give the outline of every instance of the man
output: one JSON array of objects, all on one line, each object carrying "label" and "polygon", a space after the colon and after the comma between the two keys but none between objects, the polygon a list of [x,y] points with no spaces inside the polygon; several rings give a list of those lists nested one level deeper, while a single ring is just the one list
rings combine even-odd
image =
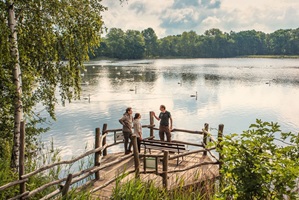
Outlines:
[{"label": "man", "polygon": [[[125,154],[128,154],[132,152],[131,149],[132,143],[131,139],[132,133],[132,125],[133,119],[132,114],[133,112],[131,107],[128,107],[123,115],[123,117],[118,121],[123,125],[122,132],[123,130],[124,142]],[[129,142],[130,139],[130,144]]]},{"label": "man", "polygon": [[166,133],[167,142],[171,142],[171,135],[170,131],[172,130],[172,118],[170,112],[165,109],[167,108],[163,105],[161,105],[160,108],[161,113],[160,111],[159,117],[156,116],[154,112],[152,112],[152,114],[159,122],[160,120],[159,132],[159,136],[161,141],[164,141],[164,136]]}]

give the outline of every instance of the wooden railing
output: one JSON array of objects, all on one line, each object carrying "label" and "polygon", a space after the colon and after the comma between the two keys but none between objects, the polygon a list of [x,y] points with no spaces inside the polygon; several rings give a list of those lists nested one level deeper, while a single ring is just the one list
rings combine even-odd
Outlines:
[{"label": "wooden railing", "polygon": [[[23,154],[25,146],[25,126],[22,122],[21,137],[21,142],[20,155],[23,155],[20,160],[19,180],[14,181],[1,186],[0,187],[0,192],[7,190],[9,188],[19,186],[19,195],[12,197],[7,197],[11,200],[18,199],[27,199],[52,186],[56,186],[57,189],[43,197],[42,199],[48,199],[60,195],[64,196],[68,194],[70,186],[91,176],[94,175],[94,179],[86,182],[81,187],[88,185],[92,182],[99,180],[101,175],[100,172],[104,169],[112,166],[118,163],[131,158],[132,154],[126,155],[115,161],[105,164],[100,164],[103,157],[107,155],[107,149],[124,142],[117,139],[122,130],[123,129],[107,129],[107,124],[103,124],[102,134],[99,127],[95,129],[95,148],[84,153],[72,159],[58,162],[44,166],[34,171],[24,174],[25,170],[24,161],[24,156]],[[33,190],[29,191],[26,190],[26,184],[31,177],[39,173],[42,173],[46,170],[54,168],[54,167],[66,164],[72,164],[81,159],[83,159],[91,155],[94,155],[94,165],[88,168],[66,176],[66,177],[44,184]],[[216,141],[208,131],[209,124],[205,124],[203,129],[200,131],[193,131],[181,129],[173,129],[172,132],[183,132],[193,134],[203,134],[203,140],[202,144],[196,144],[180,141],[176,141],[184,144],[197,146],[201,146],[203,150],[192,151],[169,157],[168,155],[164,155],[165,159],[169,160],[195,153],[201,152],[205,155],[216,147],[205,148],[209,141]],[[136,177],[141,173],[151,173],[150,171],[144,172],[145,171],[140,172],[139,167],[140,163],[139,158],[150,156],[145,154],[138,154],[136,139],[133,136],[133,142],[135,169],[127,172],[128,173],[135,173]],[[150,113],[150,124],[141,126],[144,128],[148,128],[150,131],[149,139],[154,137],[154,131],[156,130],[151,112]],[[102,185],[91,189],[90,192],[92,193],[105,187],[116,180],[113,178]],[[161,175],[163,178],[163,185],[167,186],[167,173],[174,173],[167,170],[167,165],[166,163],[164,167],[166,170]],[[114,140],[112,144],[107,144],[106,139],[107,135],[113,133]],[[221,140],[223,129],[223,125],[219,125],[218,136],[218,141]],[[210,164],[217,164],[221,167],[221,156],[220,154],[216,162],[207,163]],[[201,165],[208,164],[206,163],[202,163]]]}]

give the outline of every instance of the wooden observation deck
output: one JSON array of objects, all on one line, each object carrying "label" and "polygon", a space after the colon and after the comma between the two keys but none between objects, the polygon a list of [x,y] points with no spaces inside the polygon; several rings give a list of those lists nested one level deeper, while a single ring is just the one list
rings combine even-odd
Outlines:
[{"label": "wooden observation deck", "polygon": [[[133,153],[126,155],[122,152],[108,154],[108,149],[119,145],[123,145],[122,134],[122,129],[109,129],[107,124],[103,125],[102,132],[99,127],[95,129],[95,148],[88,151],[70,160],[66,160],[44,166],[34,171],[24,174],[25,170],[24,162],[20,164],[19,176],[19,180],[14,181],[0,186],[0,192],[12,187],[18,186],[20,193],[16,196],[6,198],[9,199],[27,199],[35,196],[49,187],[55,188],[48,194],[39,199],[49,199],[58,196],[67,196],[71,187],[78,190],[83,189],[90,193],[93,199],[109,199],[116,184],[116,179],[122,175],[127,174],[121,181],[123,183],[135,178],[139,178],[145,182],[150,181],[158,187],[162,187],[166,190],[172,190],[181,187],[185,187],[209,181],[213,181],[220,176],[219,171],[221,168],[222,158],[221,154],[216,155],[216,147],[221,148],[222,135],[224,126],[220,124],[218,130],[217,140],[215,140],[209,132],[209,126],[206,122],[202,130],[194,131],[179,129],[173,129],[172,132],[181,132],[185,134],[193,134],[200,135],[202,139],[196,143],[191,143],[188,141],[171,141],[171,143],[163,142],[154,139],[154,131],[158,130],[154,124],[154,120],[150,112],[150,124],[142,127],[149,129],[150,136],[144,139],[140,154],[138,151],[136,135],[132,137],[133,147]],[[48,170],[61,165],[72,164],[82,159],[86,159],[89,155],[94,157],[94,165],[76,172],[71,173],[66,176],[45,184],[29,191],[25,188],[29,178],[39,173],[43,173]],[[25,144],[25,126],[22,122],[21,137],[21,151],[24,152]],[[109,134],[109,139],[113,138],[113,142],[106,142]],[[24,155],[22,154],[20,160],[24,161]],[[79,181],[85,183],[78,186]],[[88,182],[83,180],[89,179]]]}]

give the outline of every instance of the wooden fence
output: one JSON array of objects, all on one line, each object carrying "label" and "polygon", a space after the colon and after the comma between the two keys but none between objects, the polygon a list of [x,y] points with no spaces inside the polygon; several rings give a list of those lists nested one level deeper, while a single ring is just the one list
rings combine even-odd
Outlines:
[{"label": "wooden fence", "polygon": [[[24,162],[25,142],[25,124],[21,123],[21,143],[20,151],[19,180],[14,181],[1,186],[0,187],[0,192],[4,191],[9,188],[19,186],[19,195],[13,197],[9,197],[10,200],[21,199],[27,199],[52,186],[56,186],[57,189],[43,197],[42,200],[48,199],[58,195],[67,196],[70,186],[91,176],[94,175],[94,179],[86,182],[82,185],[80,187],[86,186],[95,181],[100,180],[101,170],[112,166],[122,161],[129,159],[133,154],[124,155],[121,159],[105,164],[106,165],[101,164],[103,157],[107,155],[107,149],[116,145],[123,143],[123,141],[118,141],[117,138],[118,135],[123,129],[107,129],[107,124],[104,124],[101,133],[100,128],[95,128],[95,148],[84,153],[72,159],[58,162],[44,166],[34,171],[24,174],[25,170]],[[94,155],[94,165],[88,168],[66,176],[66,177],[44,184],[33,190],[29,191],[26,190],[26,184],[30,178],[37,174],[61,165],[72,164],[79,160],[86,158],[91,155]],[[204,149],[200,150],[192,151],[169,157],[168,152],[165,152],[163,156],[163,172],[160,174],[163,179],[163,186],[167,188],[167,174],[175,171],[167,171],[167,164],[168,160],[175,159],[191,154],[201,152],[205,155],[212,150],[216,149],[216,147],[207,148],[206,145],[211,141],[220,144],[208,133],[209,125],[206,123],[201,131],[193,131],[181,129],[173,129],[172,132],[183,132],[191,134],[198,134],[203,135],[203,140],[202,144],[196,144],[179,141],[175,141],[188,145],[200,146]],[[139,168],[140,164],[140,158],[154,155],[138,154],[136,139],[137,138],[133,137],[133,144],[135,169],[127,172],[128,173],[135,173],[136,178],[142,173],[156,173],[156,171],[147,171],[140,172]],[[159,129],[155,128],[153,116],[150,111],[150,124],[141,126],[144,128],[148,128],[150,132],[149,138],[154,138],[154,131]],[[102,185],[91,189],[90,192],[92,193],[101,189],[114,182],[117,178],[113,178]],[[221,161],[222,155],[220,154],[216,162],[204,163],[192,167],[197,167],[201,165],[212,164],[217,164],[221,169]],[[108,145],[106,141],[107,135],[113,133],[114,135],[114,142]],[[218,141],[222,140],[223,126],[221,123],[218,130]]]}]

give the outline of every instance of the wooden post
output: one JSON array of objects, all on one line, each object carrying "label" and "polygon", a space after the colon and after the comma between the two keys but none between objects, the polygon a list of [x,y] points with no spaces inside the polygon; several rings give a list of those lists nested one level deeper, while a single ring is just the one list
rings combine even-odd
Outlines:
[{"label": "wooden post", "polygon": [[[20,154],[19,161],[19,180],[22,180],[22,175],[24,175],[25,171],[25,167],[24,163],[25,157],[25,123],[23,120],[20,125],[20,143],[19,156]],[[25,182],[21,182],[23,183],[20,183],[20,194],[24,194],[22,193],[26,192],[26,186]],[[23,199],[22,197],[19,199]]]},{"label": "wooden post", "polygon": [[222,176],[221,172],[223,161],[223,156],[222,151],[223,147],[221,143],[223,140],[223,132],[224,126],[223,124],[219,124],[218,131],[218,143],[219,153],[218,151],[219,155],[219,168],[220,182],[220,186],[222,186],[223,179]]},{"label": "wooden post", "polygon": [[154,130],[152,126],[154,126],[154,120],[153,111],[150,111],[149,116],[150,114],[150,127],[151,125],[150,130],[150,137],[153,137],[154,135]]},{"label": "wooden post", "polygon": [[[207,133],[209,129],[209,125],[210,124],[206,123],[204,125],[205,132],[204,133],[203,141],[205,146],[208,144],[208,134]],[[204,151],[203,154],[205,156],[207,156],[207,151]],[[206,147],[205,148],[206,150]]]},{"label": "wooden post", "polygon": [[132,135],[131,139],[132,137],[133,150],[134,158],[135,174],[135,178],[139,178],[140,176],[140,164],[139,155],[137,143],[137,139],[136,135]]},{"label": "wooden post", "polygon": [[[220,124],[218,128],[218,146],[220,150],[221,151],[222,151],[222,144],[219,144],[222,142],[223,138],[223,133],[224,125],[222,124]],[[223,157],[222,153],[220,151],[219,153],[219,161],[220,161],[219,165],[219,169],[220,171],[222,167]]]},{"label": "wooden post", "polygon": [[164,151],[163,162],[163,166],[162,179],[164,188],[167,190],[168,186],[168,161],[169,153],[168,151]]},{"label": "wooden post", "polygon": [[[95,133],[95,148],[101,147],[100,146],[100,128],[96,128]],[[100,164],[99,159],[100,161],[100,158],[101,152],[96,152],[94,157],[95,161],[94,159],[94,164],[95,166],[99,166]],[[100,173],[101,172],[97,171],[95,173],[95,180],[99,180],[100,178]]]},{"label": "wooden post", "polygon": [[[104,135],[107,129],[107,124],[105,124],[107,123],[103,124],[102,135]],[[106,137],[103,139],[102,146],[106,145]],[[103,156],[106,156],[107,154],[107,149],[104,149],[103,152]]]},{"label": "wooden post", "polygon": [[69,188],[71,184],[72,178],[72,174],[69,174],[67,178],[66,182],[62,189],[62,196],[65,197],[67,195]]}]

